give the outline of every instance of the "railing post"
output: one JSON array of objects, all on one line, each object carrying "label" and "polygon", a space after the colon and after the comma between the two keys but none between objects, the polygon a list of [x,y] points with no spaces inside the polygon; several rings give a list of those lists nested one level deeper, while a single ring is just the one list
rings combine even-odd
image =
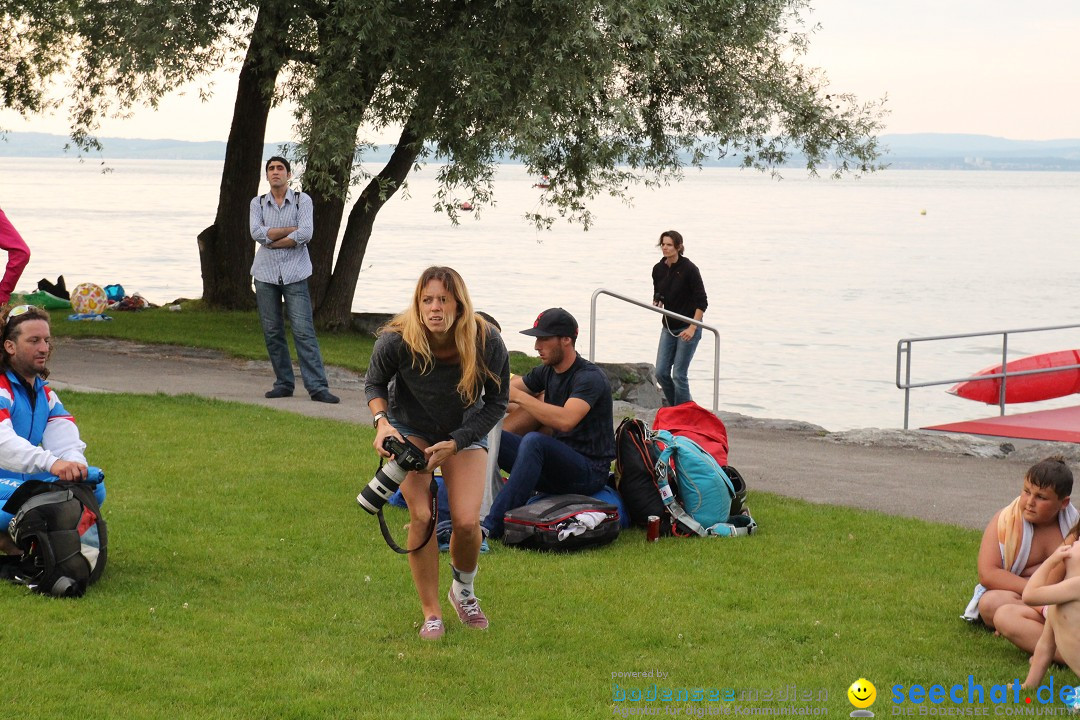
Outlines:
[{"label": "railing post", "polygon": [[718,402],[719,364],[720,346],[719,333],[714,333],[714,380],[712,410],[714,414],[718,412]]},{"label": "railing post", "polygon": [[912,347],[910,342],[906,342],[904,348],[904,352],[906,356],[905,371],[905,394],[904,417],[903,429],[907,430],[909,426],[910,390],[911,369],[912,359]]},{"label": "railing post", "polygon": [[1005,411],[1008,369],[1007,366],[1008,340],[1008,331],[1002,332],[1002,363],[1001,361],[1002,375],[999,393],[999,416],[1005,416]]},{"label": "railing post", "polygon": [[596,304],[600,289],[596,289],[591,296],[589,326],[589,354],[588,358],[590,362],[594,361],[595,356],[596,334]]},{"label": "railing post", "polygon": [[718,329],[693,318],[681,315],[619,294],[599,287],[592,294],[590,305],[590,325],[589,354],[588,359],[595,362],[596,316],[596,307],[598,295],[604,294],[653,312],[699,326],[704,330],[708,330],[714,334],[714,351],[713,402],[712,409],[714,413],[718,412],[718,399],[720,339]]}]

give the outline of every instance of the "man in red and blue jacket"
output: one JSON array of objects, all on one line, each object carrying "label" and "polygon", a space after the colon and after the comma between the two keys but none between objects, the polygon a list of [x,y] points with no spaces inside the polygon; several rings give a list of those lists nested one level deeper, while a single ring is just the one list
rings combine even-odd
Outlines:
[{"label": "man in red and blue jacket", "polygon": [[[48,372],[46,365],[51,351],[51,336],[48,313],[36,307],[23,304],[6,311],[0,335],[0,473],[0,507],[23,482],[32,479],[68,482],[87,480],[88,468],[84,453],[86,446],[81,440],[74,418],[67,412],[57,395],[45,382]],[[0,552],[20,554],[7,532],[13,514],[0,510]],[[105,483],[99,483],[94,491],[100,505],[105,499]]]}]

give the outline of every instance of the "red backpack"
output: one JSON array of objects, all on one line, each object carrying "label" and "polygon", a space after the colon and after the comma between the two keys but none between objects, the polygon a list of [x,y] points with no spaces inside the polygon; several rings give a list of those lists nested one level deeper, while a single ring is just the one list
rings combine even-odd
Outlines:
[{"label": "red backpack", "polygon": [[654,430],[667,430],[674,435],[692,439],[712,456],[721,467],[726,466],[728,462],[728,440],[726,428],[721,420],[713,413],[691,401],[678,405],[658,409],[652,426]]},{"label": "red backpack", "polygon": [[664,407],[657,410],[653,425],[653,430],[668,430],[672,435],[686,437],[694,441],[713,457],[726,473],[734,485],[736,496],[732,504],[731,515],[738,515],[746,513],[746,500],[747,492],[745,482],[740,473],[728,464],[728,452],[729,446],[726,428],[721,420],[713,413],[691,401],[676,406]]}]

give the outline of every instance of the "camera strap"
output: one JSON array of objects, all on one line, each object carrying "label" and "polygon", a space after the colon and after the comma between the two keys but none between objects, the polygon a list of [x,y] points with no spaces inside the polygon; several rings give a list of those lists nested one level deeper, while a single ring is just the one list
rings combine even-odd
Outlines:
[{"label": "camera strap", "polygon": [[431,513],[426,537],[417,547],[407,550],[400,547],[393,539],[385,520],[382,506],[378,510],[377,515],[384,540],[391,549],[400,554],[408,554],[422,549],[430,540],[434,532],[437,522],[438,486],[433,474],[429,488],[431,496]]}]

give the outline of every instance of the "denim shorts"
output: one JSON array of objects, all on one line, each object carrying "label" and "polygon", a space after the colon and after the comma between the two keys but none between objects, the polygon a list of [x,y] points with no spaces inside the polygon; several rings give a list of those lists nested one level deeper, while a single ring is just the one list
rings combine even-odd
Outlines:
[{"label": "denim shorts", "polygon": [[[430,445],[440,442],[428,433],[420,432],[391,417],[388,416],[388,420],[394,429],[404,437],[412,436],[422,439]],[[461,450],[483,449],[487,450],[488,446],[488,436],[486,435]]]}]

